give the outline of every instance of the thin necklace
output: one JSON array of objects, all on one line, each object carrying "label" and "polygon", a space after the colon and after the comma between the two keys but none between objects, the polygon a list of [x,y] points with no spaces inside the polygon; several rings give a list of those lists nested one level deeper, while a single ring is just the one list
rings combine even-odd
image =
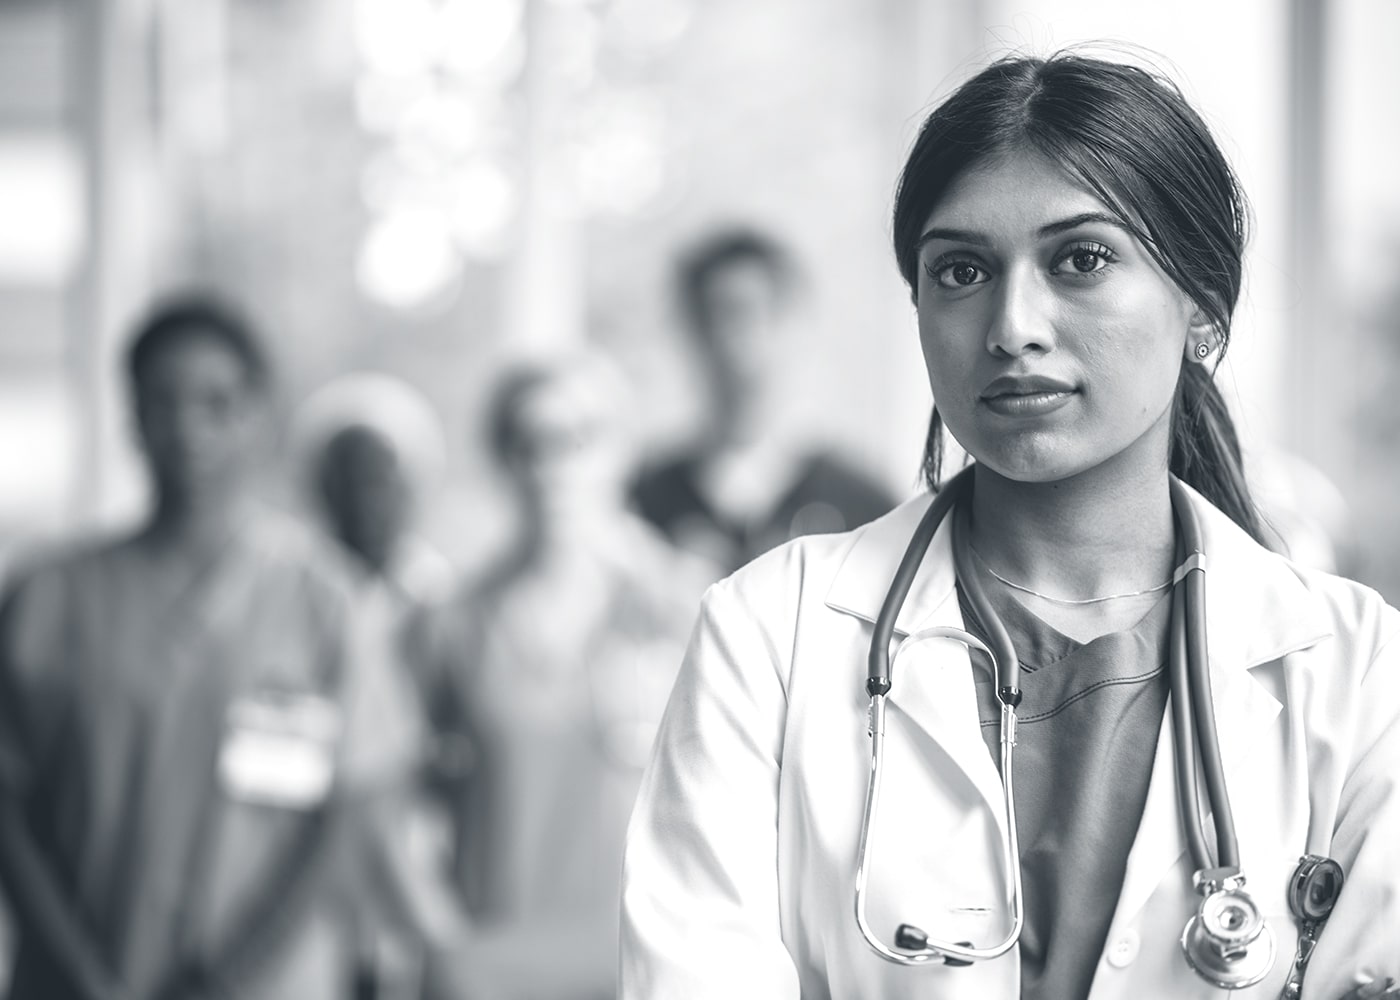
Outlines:
[{"label": "thin necklace", "polygon": [[1173,584],[1171,579],[1155,586],[1131,592],[1081,599],[1068,599],[1051,596],[1014,582],[997,573],[969,542],[969,548],[982,566],[995,579],[1014,589],[1056,604],[1068,606],[1081,606],[1146,595],[1164,590]]}]

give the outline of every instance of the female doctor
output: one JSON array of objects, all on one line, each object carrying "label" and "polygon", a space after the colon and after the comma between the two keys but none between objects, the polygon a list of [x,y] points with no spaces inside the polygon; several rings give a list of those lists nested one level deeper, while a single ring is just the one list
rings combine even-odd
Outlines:
[{"label": "female doctor", "polygon": [[[1321,1000],[1383,995],[1400,980],[1400,643],[1400,616],[1369,589],[1296,566],[1263,547],[1229,416],[1213,381],[1240,289],[1246,211],[1234,177],[1203,122],[1170,83],[1132,67],[1065,54],[999,61],[970,80],[929,116],[903,170],[894,213],[895,256],[912,292],[935,408],[924,467],[932,491],[852,534],[803,538],[762,557],[708,592],[630,826],[624,889],[621,972],[625,998],[1186,997],[1300,995]],[[939,483],[943,425],[976,462],[953,482]],[[922,555],[910,542],[934,502],[936,530]],[[868,800],[875,757],[881,768],[877,809]],[[894,628],[871,644],[883,607]]]}]

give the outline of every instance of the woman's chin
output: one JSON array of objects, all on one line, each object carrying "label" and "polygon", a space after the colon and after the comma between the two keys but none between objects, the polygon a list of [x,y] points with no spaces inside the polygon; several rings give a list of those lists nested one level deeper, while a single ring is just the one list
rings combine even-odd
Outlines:
[{"label": "woman's chin", "polygon": [[1044,484],[1056,482],[1072,477],[1089,468],[1092,464],[1057,452],[1052,449],[1017,449],[1009,452],[1004,450],[996,453],[988,453],[974,456],[980,466],[1009,481],[1027,484]]}]

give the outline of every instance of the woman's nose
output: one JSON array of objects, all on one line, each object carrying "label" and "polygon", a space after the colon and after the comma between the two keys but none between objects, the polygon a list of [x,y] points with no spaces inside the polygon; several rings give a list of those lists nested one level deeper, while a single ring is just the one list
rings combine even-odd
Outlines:
[{"label": "woman's nose", "polygon": [[1046,353],[1054,348],[1054,314],[1051,292],[1037,274],[1031,273],[1029,269],[1012,268],[1005,274],[995,290],[995,303],[986,336],[986,345],[989,352],[1000,357],[1018,357],[1028,352]]}]

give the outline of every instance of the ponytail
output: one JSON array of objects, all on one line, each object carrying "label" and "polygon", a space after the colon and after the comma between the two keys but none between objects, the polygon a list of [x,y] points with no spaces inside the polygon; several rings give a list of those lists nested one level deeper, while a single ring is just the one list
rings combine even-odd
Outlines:
[{"label": "ponytail", "polygon": [[1241,451],[1236,430],[1223,398],[1215,384],[1212,373],[1206,366],[1188,361],[1183,364],[1171,415],[1169,470],[1201,494],[1261,544],[1267,545],[1244,475]]},{"label": "ponytail", "polygon": [[944,452],[943,441],[943,421],[935,403],[932,408],[921,466],[921,478],[930,492],[936,493],[940,489],[942,460]]},{"label": "ponytail", "polygon": [[[1261,544],[1268,546],[1244,475],[1241,449],[1232,419],[1210,371],[1202,364],[1186,362],[1182,367],[1171,414],[1169,470],[1212,503]],[[944,448],[942,419],[935,405],[932,411],[923,456],[921,472],[924,483],[934,493],[939,489]]]}]

